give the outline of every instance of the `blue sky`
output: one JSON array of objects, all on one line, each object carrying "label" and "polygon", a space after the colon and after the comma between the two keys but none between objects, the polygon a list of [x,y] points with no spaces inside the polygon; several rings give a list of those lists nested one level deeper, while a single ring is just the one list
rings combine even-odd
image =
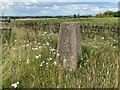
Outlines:
[{"label": "blue sky", "polygon": [[47,2],[44,2],[36,0],[29,0],[29,2],[26,0],[21,1],[17,0],[18,1],[12,0],[4,0],[1,2],[0,0],[0,13],[2,14],[4,11],[4,15],[17,16],[50,16],[67,15],[79,14],[82,15],[94,15],[98,13],[101,13],[107,10],[117,11],[118,9],[118,2],[116,1],[114,2],[111,0],[111,2],[109,2],[106,0],[100,2],[96,2],[99,0],[94,0],[91,2],[88,0],[84,0],[84,2],[81,0],[82,1],[76,0],[56,0],[58,1],[54,0],[43,0]]}]

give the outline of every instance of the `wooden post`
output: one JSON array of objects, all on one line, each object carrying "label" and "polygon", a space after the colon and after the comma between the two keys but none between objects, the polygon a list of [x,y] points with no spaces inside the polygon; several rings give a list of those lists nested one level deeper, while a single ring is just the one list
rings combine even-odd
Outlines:
[{"label": "wooden post", "polygon": [[8,35],[8,39],[7,37],[8,41],[8,44],[10,44],[11,33],[12,29],[11,25],[11,21],[9,17],[5,18],[1,18],[0,20],[2,24],[2,27],[0,28],[1,32],[3,30],[9,30]]},{"label": "wooden post", "polygon": [[80,27],[79,23],[73,22],[65,22],[67,23],[63,23],[60,25],[59,38],[57,52],[56,60],[57,64],[57,65],[60,69],[64,69],[69,71],[73,71],[77,69],[78,65],[78,64],[80,61],[81,56],[82,52],[81,47],[81,34]]}]

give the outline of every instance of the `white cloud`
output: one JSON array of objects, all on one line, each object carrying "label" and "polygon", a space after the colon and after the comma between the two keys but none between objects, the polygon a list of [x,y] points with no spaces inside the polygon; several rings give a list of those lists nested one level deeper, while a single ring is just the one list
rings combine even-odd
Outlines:
[{"label": "white cloud", "polygon": [[10,7],[14,5],[14,3],[12,2],[0,2],[0,12],[2,12],[9,8]]},{"label": "white cloud", "polygon": [[[40,9],[39,13],[43,14],[47,14],[46,15],[51,12],[52,14],[56,14],[54,13],[61,15],[63,14],[66,15],[78,14],[79,13],[83,14],[84,12],[88,11],[92,11],[92,13],[96,11],[94,11],[96,7],[97,9],[98,7],[91,5],[93,6],[88,5],[76,4],[78,5],[74,4],[69,4],[71,5],[65,5],[59,6],[55,5],[53,6],[47,7]],[[83,13],[81,13],[82,11]],[[90,9],[90,7],[91,7],[91,8]],[[90,13],[89,12],[89,14],[90,14]]]},{"label": "white cloud", "polygon": [[0,12],[5,11],[3,10],[7,10],[6,12],[11,15],[14,13],[14,14],[21,15],[72,15],[74,14],[87,15],[85,14],[90,15],[94,15],[98,13],[105,12],[103,11],[110,10],[117,11],[118,9],[117,7],[113,8],[114,7],[109,6],[109,4],[103,6],[107,6],[107,5],[110,7],[100,7],[96,4],[92,4],[86,3],[88,4],[74,3],[63,4],[58,3],[60,4],[54,3],[52,4],[48,3],[44,4],[46,3],[35,3],[39,1],[37,0],[29,0],[32,2],[16,2],[18,3],[12,2],[4,2],[0,3]]},{"label": "white cloud", "polygon": [[118,11],[118,8],[100,8],[99,12],[102,12],[100,13],[107,11],[107,10],[114,11]]},{"label": "white cloud", "polygon": [[41,14],[48,15],[46,14],[50,13],[54,15],[54,14],[63,15],[61,14],[68,15],[79,14],[84,15],[85,14],[90,15],[94,15],[98,13],[105,12],[103,11],[110,10],[117,11],[117,8],[101,8],[96,5],[92,5],[86,4],[87,5],[79,4],[69,4],[71,5],[66,5],[58,6],[56,5],[48,7],[45,7],[39,10],[40,15]]},{"label": "white cloud", "polygon": [[34,3],[43,2],[119,2],[119,0],[4,0],[0,1],[1,2],[30,2]]},{"label": "white cloud", "polygon": [[[119,0],[37,0],[40,2],[119,2]],[[35,0],[33,0],[33,1],[34,1]]]},{"label": "white cloud", "polygon": [[55,5],[51,7],[53,9],[51,10],[56,10],[60,9],[60,7],[56,5]]}]

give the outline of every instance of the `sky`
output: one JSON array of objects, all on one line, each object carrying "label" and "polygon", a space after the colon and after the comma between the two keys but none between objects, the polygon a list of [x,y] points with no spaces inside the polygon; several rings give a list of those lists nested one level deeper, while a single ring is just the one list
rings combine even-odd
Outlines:
[{"label": "sky", "polygon": [[61,16],[77,14],[82,15],[94,15],[98,13],[102,13],[108,10],[117,11],[118,11],[118,0],[3,0],[1,1],[0,2],[0,15],[4,14],[6,16],[59,16],[59,15]]}]

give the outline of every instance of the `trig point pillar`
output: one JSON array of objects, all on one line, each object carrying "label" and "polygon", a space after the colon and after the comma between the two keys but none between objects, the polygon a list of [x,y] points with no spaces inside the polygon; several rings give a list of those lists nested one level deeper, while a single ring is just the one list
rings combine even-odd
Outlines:
[{"label": "trig point pillar", "polygon": [[62,23],[60,26],[59,36],[58,45],[57,52],[56,61],[59,68],[64,69],[69,71],[73,71],[77,69],[78,65],[78,62],[80,62],[81,54],[82,54],[81,45],[81,34],[80,27],[79,23],[75,22],[64,22],[66,23]]}]

